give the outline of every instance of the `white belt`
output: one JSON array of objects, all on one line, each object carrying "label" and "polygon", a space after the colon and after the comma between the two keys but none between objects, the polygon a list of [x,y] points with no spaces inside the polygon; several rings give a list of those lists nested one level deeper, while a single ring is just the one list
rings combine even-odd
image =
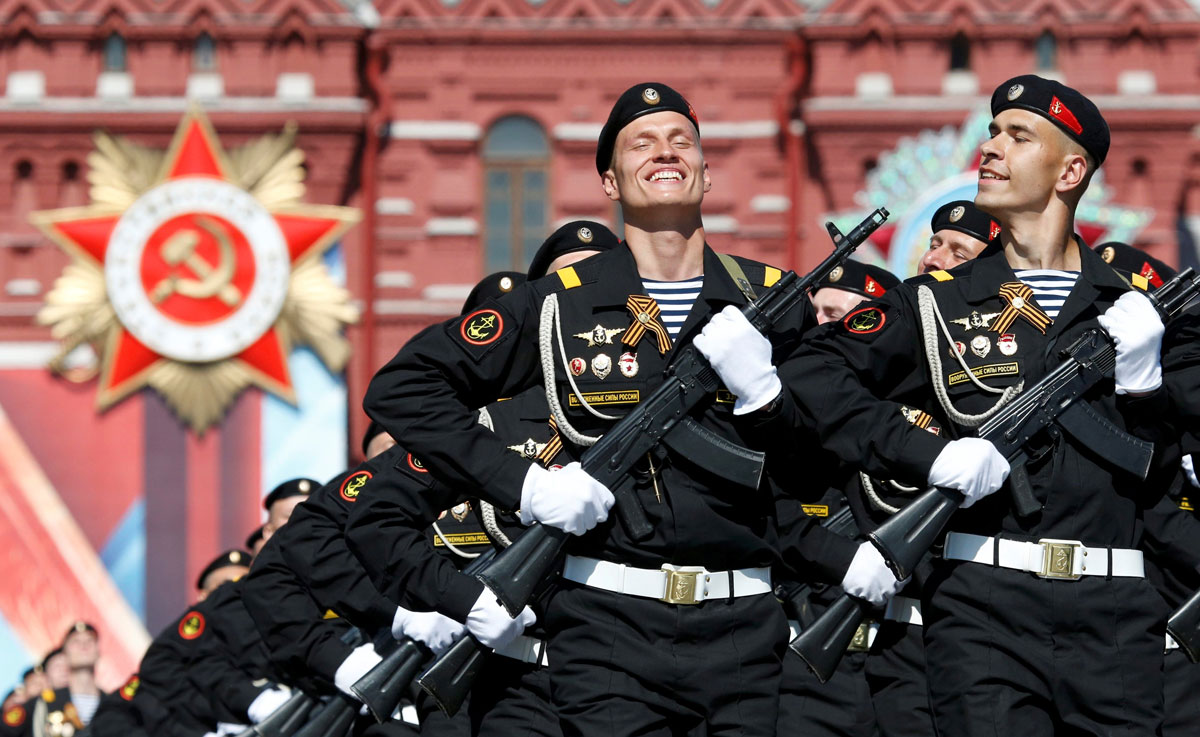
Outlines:
[{"label": "white belt", "polygon": [[895,596],[888,602],[884,616],[885,620],[920,626],[923,625],[920,600],[902,596]]},{"label": "white belt", "polygon": [[546,641],[524,635],[520,635],[511,642],[504,646],[495,650],[496,654],[526,663],[548,666],[548,659],[546,649]]},{"label": "white belt", "polygon": [[657,599],[672,604],[696,604],[706,600],[766,594],[772,592],[770,567],[729,571],[708,571],[702,567],[665,565],[658,569],[642,569],[607,561],[567,555],[562,576],[567,579],[591,587],[624,594]]},{"label": "white belt", "polygon": [[1165,643],[1164,652],[1172,650],[1179,649],[1180,647],[1179,643],[1167,632],[1165,635]]},{"label": "white belt", "polygon": [[[947,534],[943,554],[946,559],[968,561],[1035,573],[1042,578],[1076,580],[1083,576],[1109,576],[1109,550],[1105,548],[1088,548],[1078,541],[1068,540],[1043,539],[1036,542],[1027,542],[951,532]],[[1143,552],[1139,550],[1111,549],[1112,576],[1144,578]],[[993,559],[998,549],[999,560]]]},{"label": "white belt", "polygon": [[[869,620],[864,620],[859,626],[852,641],[847,648],[847,652],[865,652],[872,646],[877,636],[880,627],[879,623]],[[788,619],[788,624],[790,635],[789,642],[794,640],[803,632],[799,620]]]}]

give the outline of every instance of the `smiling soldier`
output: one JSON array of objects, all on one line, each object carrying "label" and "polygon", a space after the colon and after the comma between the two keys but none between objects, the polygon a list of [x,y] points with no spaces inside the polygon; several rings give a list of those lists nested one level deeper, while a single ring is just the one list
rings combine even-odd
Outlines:
[{"label": "smiling soldier", "polygon": [[[774,480],[769,476],[745,489],[660,446],[624,481],[654,526],[648,539],[636,539],[608,513],[614,496],[574,462],[554,473],[511,451],[492,433],[477,425],[471,409],[542,383],[545,370],[548,402],[568,455],[577,460],[588,446],[659,387],[670,364],[690,344],[707,356],[724,387],[692,411],[692,419],[727,441],[761,450],[784,452],[787,438],[762,431],[780,393],[770,345],[738,312],[753,291],[770,288],[780,276],[779,270],[752,261],[720,256],[706,245],[700,204],[712,185],[693,109],[681,95],[662,83],[643,83],[621,94],[599,136],[596,161],[604,193],[622,208],[625,241],[619,247],[536,280],[481,308],[416,336],[371,382],[365,404],[367,412],[425,461],[430,473],[453,486],[470,489],[503,509],[520,509],[523,518],[571,532],[561,587],[545,607],[553,697],[566,735],[664,735],[685,733],[767,735],[775,734],[780,661],[788,629],[769,580],[775,545]],[[807,304],[781,323],[770,341],[788,351],[814,319]],[[833,567],[838,582],[856,551],[852,544]]]}]

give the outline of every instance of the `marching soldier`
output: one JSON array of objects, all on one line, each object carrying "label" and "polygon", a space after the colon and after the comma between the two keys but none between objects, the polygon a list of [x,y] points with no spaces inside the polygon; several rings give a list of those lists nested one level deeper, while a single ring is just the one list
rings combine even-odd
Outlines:
[{"label": "marching soldier", "polygon": [[[780,272],[753,261],[721,258],[706,246],[700,204],[712,183],[701,147],[697,118],[684,98],[665,85],[647,82],[622,93],[600,135],[596,161],[604,192],[622,206],[626,245],[539,279],[482,308],[417,335],[371,382],[364,407],[439,480],[505,509],[521,509],[521,520],[557,527],[571,534],[562,585],[546,606],[552,693],[565,734],[656,733],[694,729],[705,723],[710,734],[775,734],[781,657],[787,634],[786,619],[771,593],[770,566],[775,561],[774,500],[779,488],[770,476],[756,489],[739,489],[686,459],[656,450],[633,475],[633,492],[655,529],[648,540],[636,540],[608,515],[614,496],[573,461],[554,473],[511,452],[501,438],[476,424],[472,409],[540,385],[545,372],[550,408],[569,457],[579,458],[586,446],[661,384],[665,371],[684,347],[692,344],[708,359],[725,388],[693,413],[695,421],[733,443],[790,454],[786,436],[758,432],[780,392],[769,343],[737,311],[752,291],[770,288]],[[788,351],[812,321],[811,307],[802,306],[770,338]],[[471,613],[498,607],[486,592]]]},{"label": "marching soldier", "polygon": [[[1136,550],[1141,509],[1153,503],[1156,486],[1115,470],[1103,456],[1060,433],[1037,437],[1026,472],[1041,511],[1019,518],[1006,495],[994,495],[1009,475],[1009,464],[986,439],[966,437],[973,427],[1058,364],[1057,351],[1097,324],[1105,328],[1117,346],[1115,381],[1082,400],[1108,421],[1153,441],[1165,435],[1159,352],[1163,324],[1150,304],[1073,234],[1075,207],[1110,144],[1107,125],[1092,101],[1062,84],[1028,75],[1004,82],[992,96],[992,137],[982,145],[978,204],[1002,224],[1001,242],[952,272],[932,271],[849,313],[841,323],[812,333],[782,371],[787,386],[827,448],[871,474],[917,487],[940,486],[961,491],[965,509],[953,519],[922,600],[932,708],[937,732],[959,736],[1006,734],[1112,734],[1113,724],[1135,734],[1154,734],[1161,726],[1161,673],[1164,606],[1145,577],[1141,551]],[[940,435],[922,431],[897,413],[894,402],[949,418]]]},{"label": "marching soldier", "polygon": [[937,270],[948,271],[977,257],[990,244],[999,238],[1001,227],[997,220],[968,200],[955,200],[940,206],[931,218],[931,236],[928,250],[923,253],[919,263],[919,273],[924,274]]}]

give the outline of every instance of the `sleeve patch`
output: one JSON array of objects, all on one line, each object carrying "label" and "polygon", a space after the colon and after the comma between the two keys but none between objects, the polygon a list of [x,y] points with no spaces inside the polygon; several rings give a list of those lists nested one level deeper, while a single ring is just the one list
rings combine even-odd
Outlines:
[{"label": "sleeve patch", "polygon": [[23,706],[16,705],[4,713],[3,722],[10,727],[17,727],[24,723],[26,716],[26,712]]},{"label": "sleeve patch", "polygon": [[178,628],[178,632],[181,638],[185,640],[193,640],[201,636],[205,630],[206,624],[204,616],[200,613],[196,611],[190,611],[181,620]]},{"label": "sleeve patch", "polygon": [[870,334],[880,331],[886,322],[886,316],[883,310],[877,306],[870,306],[850,312],[843,320],[843,326],[849,332],[855,334]]},{"label": "sleeve patch", "polygon": [[474,312],[462,319],[460,326],[460,336],[467,343],[474,346],[483,346],[491,344],[503,334],[504,328],[504,321],[499,312],[493,309],[482,309]]},{"label": "sleeve patch", "polygon": [[140,679],[138,675],[133,675],[120,689],[119,694],[122,699],[126,701],[132,701],[140,685]]},{"label": "sleeve patch", "polygon": [[356,502],[367,481],[374,476],[371,472],[363,470],[352,474],[345,479],[340,487],[339,494],[342,499],[351,503]]}]

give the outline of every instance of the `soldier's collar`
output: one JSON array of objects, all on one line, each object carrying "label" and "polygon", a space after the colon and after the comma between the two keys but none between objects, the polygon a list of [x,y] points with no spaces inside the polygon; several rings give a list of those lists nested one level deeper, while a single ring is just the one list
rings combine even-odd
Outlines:
[{"label": "soldier's collar", "polygon": [[[971,279],[967,294],[968,301],[973,304],[980,303],[996,296],[998,285],[1018,280],[1004,255],[1004,248],[997,243],[988,246],[971,264]],[[1111,267],[1085,243],[1081,236],[1074,234],[1074,239],[1080,251],[1081,268],[1080,283],[1089,284],[1101,289],[1109,288],[1126,291],[1130,288]]]},{"label": "soldier's collar", "polygon": [[[590,270],[605,267],[604,276],[605,288],[595,301],[596,308],[614,307],[623,308],[629,295],[645,295],[645,289],[631,250],[623,241],[621,246],[605,254],[601,254],[585,262]],[[708,303],[741,304],[745,302],[745,298],[712,248],[705,244],[703,254],[704,274],[702,290],[699,299]]]}]

